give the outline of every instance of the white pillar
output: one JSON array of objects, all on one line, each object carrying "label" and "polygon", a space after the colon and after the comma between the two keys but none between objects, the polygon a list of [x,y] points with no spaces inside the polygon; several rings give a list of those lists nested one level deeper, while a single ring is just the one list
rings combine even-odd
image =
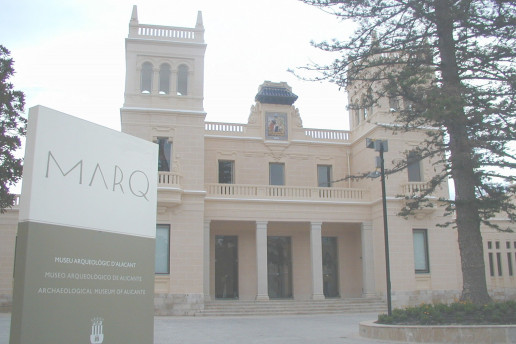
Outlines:
[{"label": "white pillar", "polygon": [[204,249],[203,266],[203,282],[204,300],[207,301],[211,299],[210,294],[210,266],[211,268],[210,259],[210,246],[211,248],[210,241],[210,220],[205,220],[204,222],[203,245]]},{"label": "white pillar", "polygon": [[322,222],[311,222],[310,237],[310,249],[311,261],[312,283],[312,299],[317,300],[321,300],[325,299],[323,291],[323,283],[322,260],[322,234],[321,232]]},{"label": "white pillar", "polygon": [[269,300],[268,291],[268,281],[267,258],[267,221],[256,221],[256,236],[257,278],[257,290],[256,301],[265,301]]},{"label": "white pillar", "polygon": [[362,258],[362,263],[363,297],[372,297],[376,295],[375,286],[374,258],[373,228],[371,222],[363,222],[361,225],[361,236]]}]

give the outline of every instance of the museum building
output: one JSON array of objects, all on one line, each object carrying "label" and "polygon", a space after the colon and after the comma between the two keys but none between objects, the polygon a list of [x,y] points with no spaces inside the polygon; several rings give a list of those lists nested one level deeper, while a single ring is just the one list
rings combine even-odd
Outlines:
[{"label": "museum building", "polygon": [[[366,139],[388,140],[387,169],[423,140],[424,133],[416,131],[395,135],[388,129],[404,100],[382,99],[374,107],[350,111],[350,130],[314,129],[303,127],[300,111],[293,105],[298,97],[287,83],[265,81],[258,89],[246,123],[207,122],[203,105],[205,40],[201,11],[194,28],[187,28],[140,24],[134,6],[126,42],[126,82],[121,118],[121,131],[156,143],[159,147],[155,274],[155,314],[199,314],[207,304],[225,300],[269,303],[279,300],[323,302],[329,300],[386,298],[386,280],[382,197],[379,178],[348,178],[375,170],[378,151],[366,148]],[[431,194],[436,205],[406,218],[397,215],[405,203],[404,198],[425,190],[434,172],[434,161],[426,159],[409,163],[408,169],[388,176],[386,181],[392,297],[394,307],[437,301],[448,302],[460,297],[462,277],[456,230],[437,226],[450,220],[436,200],[449,195],[448,184],[443,184]],[[496,299],[516,298],[516,235],[484,229],[483,234],[487,281],[491,295]],[[9,311],[11,303],[14,252],[18,211],[16,206],[0,216],[0,306]],[[357,102],[366,92],[360,84],[351,84],[347,90],[350,104]],[[506,226],[510,225],[504,217],[493,220]]]}]

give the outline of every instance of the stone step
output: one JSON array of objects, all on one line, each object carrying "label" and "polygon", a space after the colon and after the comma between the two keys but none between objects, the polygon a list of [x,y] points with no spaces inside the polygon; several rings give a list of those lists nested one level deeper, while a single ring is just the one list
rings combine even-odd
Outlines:
[{"label": "stone step", "polygon": [[313,314],[330,314],[371,312],[382,313],[386,313],[386,304],[381,299],[375,298],[354,298],[351,299],[309,300],[281,300],[259,301],[218,300],[205,303],[205,309],[195,314],[198,316],[231,316],[254,315],[290,315]]}]

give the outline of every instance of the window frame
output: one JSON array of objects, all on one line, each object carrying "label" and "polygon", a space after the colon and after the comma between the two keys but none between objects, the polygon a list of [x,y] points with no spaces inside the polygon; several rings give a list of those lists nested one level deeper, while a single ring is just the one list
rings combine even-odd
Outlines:
[{"label": "window frame", "polygon": [[[169,275],[170,273],[170,253],[171,235],[170,224],[156,224],[156,234],[155,255],[155,267],[154,271],[156,275]],[[158,258],[158,229],[162,228],[167,232],[167,241],[166,245],[167,249],[166,256],[166,271],[164,272],[161,271],[157,271],[158,266],[157,262]]]},{"label": "window frame", "polygon": [[[159,74],[159,88],[158,92],[162,95],[166,95],[170,94],[170,86],[171,66],[167,63],[163,63],[160,65]],[[163,86],[167,86],[164,89]]]},{"label": "window frame", "polygon": [[[142,64],[140,74],[140,93],[144,94],[148,94],[152,93],[153,75],[153,71],[154,67],[152,63],[147,61],[143,63]],[[146,89],[147,84],[148,82],[148,89]]]},{"label": "window frame", "polygon": [[[317,167],[317,186],[320,187],[332,187],[332,165],[324,164],[318,164]],[[320,168],[326,168],[326,173],[327,180],[326,185],[322,185],[320,176],[321,176],[320,172]]]},{"label": "window frame", "polygon": [[[158,145],[158,172],[170,172],[172,169],[172,162],[173,142],[167,137],[158,137],[156,138],[156,142]],[[162,161],[161,156],[162,152],[163,153],[163,157],[166,161],[168,165],[168,169],[166,169],[160,166],[160,162]],[[167,145],[168,147],[168,159],[167,156]]]},{"label": "window frame", "polygon": [[[218,183],[221,184],[235,184],[235,161],[233,160],[223,159],[219,159],[218,162]],[[231,173],[230,171],[231,180],[230,182],[226,182],[221,180],[222,175],[221,174],[221,163],[230,163],[231,165]]]},{"label": "window frame", "polygon": [[[423,181],[422,164],[421,165],[422,160],[418,159],[413,151],[410,151],[407,156],[407,176],[408,182],[421,182]],[[417,178],[413,178],[416,176],[417,174]]]},{"label": "window frame", "polygon": [[[416,228],[412,230],[413,234],[413,238],[414,268],[416,274],[426,274],[430,273],[430,261],[429,257],[428,234],[428,230],[421,228]],[[416,246],[416,233],[422,233],[423,241],[424,257],[424,262],[426,266],[424,269],[418,268],[416,263],[417,257],[420,253],[416,251],[417,247]]]},{"label": "window frame", "polygon": [[[278,186],[284,186],[285,184],[285,163],[274,162],[270,162],[269,165],[269,185]],[[272,177],[273,179],[272,167],[274,166],[280,166],[283,168],[281,169],[282,175],[282,182],[281,184],[275,183],[273,185],[272,181],[273,183]]]},{"label": "window frame", "polygon": [[188,65],[184,64],[180,64],[177,69],[176,95],[180,96],[184,96],[188,95],[189,68]]}]

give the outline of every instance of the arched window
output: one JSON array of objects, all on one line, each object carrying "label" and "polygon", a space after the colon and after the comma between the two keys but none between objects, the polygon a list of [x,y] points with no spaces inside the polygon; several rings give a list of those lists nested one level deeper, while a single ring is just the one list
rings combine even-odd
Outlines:
[{"label": "arched window", "polygon": [[177,78],[177,95],[187,95],[188,85],[188,67],[185,65],[181,65],[178,67]]},{"label": "arched window", "polygon": [[142,64],[141,75],[141,93],[143,93],[147,94],[151,93],[152,87],[152,81],[153,67],[151,63],[147,62],[146,62]]},{"label": "arched window", "polygon": [[167,64],[163,64],[160,66],[159,75],[159,94],[169,94],[170,90],[170,66]]}]

